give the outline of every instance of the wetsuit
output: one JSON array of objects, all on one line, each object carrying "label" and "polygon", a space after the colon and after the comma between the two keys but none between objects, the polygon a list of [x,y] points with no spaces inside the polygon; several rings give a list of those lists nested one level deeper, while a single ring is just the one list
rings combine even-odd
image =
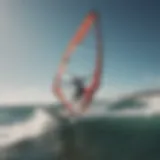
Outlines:
[{"label": "wetsuit", "polygon": [[74,77],[72,81],[73,86],[74,84],[75,89],[74,98],[73,96],[74,100],[80,100],[83,95],[85,90],[85,86],[84,81],[83,79],[78,77]]}]

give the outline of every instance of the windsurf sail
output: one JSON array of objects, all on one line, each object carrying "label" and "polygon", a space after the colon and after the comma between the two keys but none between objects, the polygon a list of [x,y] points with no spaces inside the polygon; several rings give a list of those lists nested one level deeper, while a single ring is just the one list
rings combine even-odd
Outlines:
[{"label": "windsurf sail", "polygon": [[92,80],[88,87],[86,87],[85,92],[83,96],[82,107],[84,111],[87,107],[88,107],[92,100],[93,96],[96,92],[100,85],[101,78],[102,72],[102,58],[103,60],[102,40],[100,26],[100,21],[99,17],[97,13],[93,11],[90,11],[86,16],[83,21],[80,25],[77,31],[69,43],[63,55],[58,68],[58,71],[53,82],[52,90],[53,92],[62,103],[69,111],[73,113],[73,106],[72,102],[69,102],[63,92],[62,89],[61,85],[62,81],[62,77],[64,74],[67,68],[67,66],[69,63],[69,61],[77,46],[78,47],[80,45],[87,35],[92,26],[93,26],[95,31],[96,49],[96,62]]}]

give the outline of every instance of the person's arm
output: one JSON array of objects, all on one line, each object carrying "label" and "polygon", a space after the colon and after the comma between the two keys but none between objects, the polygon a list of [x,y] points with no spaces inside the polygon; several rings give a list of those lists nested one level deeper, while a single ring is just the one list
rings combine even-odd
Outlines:
[{"label": "person's arm", "polygon": [[100,85],[102,71],[103,59],[102,41],[102,37],[101,36],[99,22],[96,22],[95,24],[96,34],[97,44],[96,48],[97,46],[96,60],[95,71],[94,69],[93,77],[91,83],[84,94],[84,100],[82,102],[82,110],[85,111],[88,107],[92,100],[93,96],[99,87]]}]

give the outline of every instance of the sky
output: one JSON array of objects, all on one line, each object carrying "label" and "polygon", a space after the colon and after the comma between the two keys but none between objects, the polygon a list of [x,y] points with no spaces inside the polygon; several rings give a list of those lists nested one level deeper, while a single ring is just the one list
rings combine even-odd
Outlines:
[{"label": "sky", "polygon": [[[124,92],[132,91],[145,88],[160,87],[160,74],[159,70],[160,66],[160,56],[159,52],[160,40],[160,2],[155,0],[86,0],[13,0],[0,0],[0,7],[0,81],[0,104],[7,103],[40,102],[54,102],[56,97],[52,96],[51,89],[52,80],[56,71],[60,59],[69,41],[74,34],[78,26],[88,11],[92,9],[96,10],[101,15],[101,22],[103,39],[104,53],[104,68],[102,84],[99,93],[99,97],[111,97]],[[77,50],[71,68],[73,73],[89,74],[93,68],[93,60],[95,51],[94,40],[94,33],[91,31],[86,40]]]}]

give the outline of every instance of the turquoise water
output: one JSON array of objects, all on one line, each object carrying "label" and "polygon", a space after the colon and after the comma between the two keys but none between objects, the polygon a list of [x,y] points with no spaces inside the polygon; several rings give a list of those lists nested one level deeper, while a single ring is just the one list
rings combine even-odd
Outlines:
[{"label": "turquoise water", "polygon": [[[94,119],[87,121],[80,122],[77,126],[70,129],[68,134],[66,133],[63,135],[67,144],[65,150],[64,148],[64,153],[65,157],[70,157],[67,159],[80,159],[105,160],[103,159],[116,160],[158,160],[160,157],[160,139],[159,135],[160,131],[160,118],[154,118],[149,119],[145,118],[117,118],[113,119],[111,118]],[[77,138],[79,142],[75,143]]]},{"label": "turquoise water", "polygon": [[31,116],[34,110],[34,108],[30,106],[19,106],[3,107],[4,106],[0,107],[0,124],[3,125],[8,125],[6,124],[11,125],[9,124],[14,123],[25,120]]}]

